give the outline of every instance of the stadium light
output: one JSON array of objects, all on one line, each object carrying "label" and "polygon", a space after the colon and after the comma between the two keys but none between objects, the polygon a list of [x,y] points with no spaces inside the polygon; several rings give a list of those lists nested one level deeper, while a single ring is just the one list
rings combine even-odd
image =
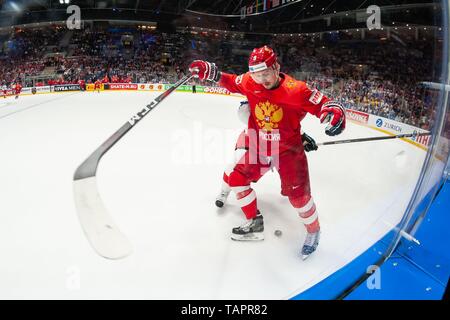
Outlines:
[{"label": "stadium light", "polygon": [[20,6],[16,3],[12,1],[10,1],[9,4],[12,9],[17,12],[21,12],[22,10]]}]

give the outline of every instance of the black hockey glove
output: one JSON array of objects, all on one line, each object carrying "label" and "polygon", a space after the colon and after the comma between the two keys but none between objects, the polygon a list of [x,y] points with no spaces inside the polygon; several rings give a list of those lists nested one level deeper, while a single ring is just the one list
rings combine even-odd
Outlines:
[{"label": "black hockey glove", "polygon": [[302,141],[304,148],[305,151],[307,152],[314,151],[318,149],[318,147],[314,139],[310,136],[305,133],[303,133],[301,137],[302,137]]}]

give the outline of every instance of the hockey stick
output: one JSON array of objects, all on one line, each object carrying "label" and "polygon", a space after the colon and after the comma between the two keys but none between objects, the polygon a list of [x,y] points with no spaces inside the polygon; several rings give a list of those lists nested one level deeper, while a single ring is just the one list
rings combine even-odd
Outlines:
[{"label": "hockey stick", "polygon": [[110,137],[93,152],[76,170],[74,176],[74,197],[78,215],[81,225],[89,242],[96,252],[101,256],[110,259],[119,259],[128,256],[132,251],[132,246],[124,234],[120,231],[107,211],[99,195],[96,180],[96,173],[99,162],[104,154],[126,134],[130,130],[162,101],[181,85],[190,80],[193,76],[185,76],[175,84],[157,97],[145,107],[131,118]]},{"label": "hockey stick", "polygon": [[383,140],[392,139],[403,138],[420,136],[424,136],[431,135],[431,133],[413,133],[411,134],[403,134],[391,136],[372,137],[368,138],[362,138],[343,140],[333,141],[318,143],[317,142],[317,146],[320,146],[349,143],[370,141]]}]

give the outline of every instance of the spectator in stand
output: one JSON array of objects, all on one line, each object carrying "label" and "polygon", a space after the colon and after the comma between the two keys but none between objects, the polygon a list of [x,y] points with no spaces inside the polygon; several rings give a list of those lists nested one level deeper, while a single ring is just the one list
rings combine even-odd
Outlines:
[{"label": "spectator in stand", "polygon": [[101,83],[105,83],[103,84],[108,83],[110,82],[108,76],[109,75],[106,75],[102,78]]}]

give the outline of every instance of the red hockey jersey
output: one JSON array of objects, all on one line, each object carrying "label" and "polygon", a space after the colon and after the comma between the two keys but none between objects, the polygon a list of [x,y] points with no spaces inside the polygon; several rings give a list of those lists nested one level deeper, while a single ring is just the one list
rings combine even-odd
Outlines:
[{"label": "red hockey jersey", "polygon": [[[280,153],[301,144],[300,121],[309,113],[319,118],[321,108],[323,104],[330,100],[319,91],[315,89],[310,89],[305,82],[299,81],[285,74],[280,73],[280,85],[275,89],[269,90],[256,83],[248,72],[240,76],[224,73],[222,73],[219,84],[234,93],[240,93],[246,96],[250,107],[250,115],[248,125],[249,132],[256,131],[257,145],[250,135],[250,144],[257,149],[260,154],[263,153],[269,156],[279,152]],[[277,144],[276,148],[270,145],[275,143]],[[260,147],[265,144],[264,148]]]}]

